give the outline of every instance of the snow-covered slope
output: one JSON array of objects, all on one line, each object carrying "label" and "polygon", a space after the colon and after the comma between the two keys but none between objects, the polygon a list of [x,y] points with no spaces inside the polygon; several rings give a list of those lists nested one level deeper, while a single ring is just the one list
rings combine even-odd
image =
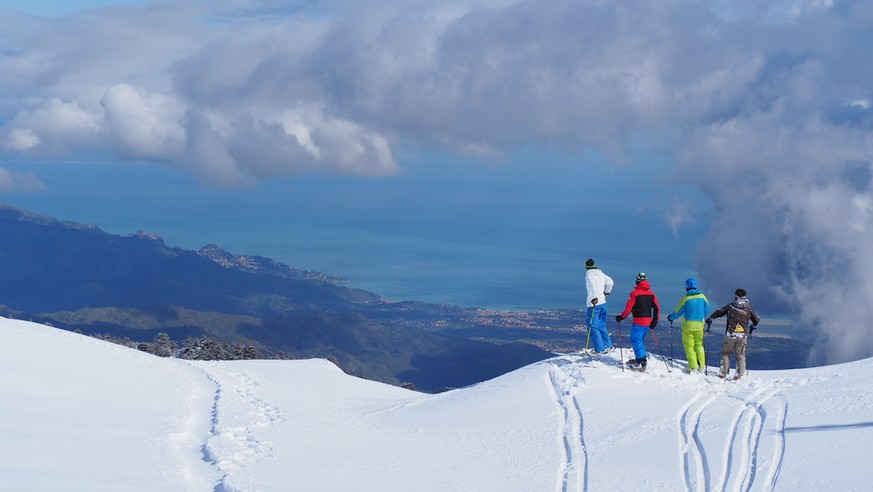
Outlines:
[{"label": "snow-covered slope", "polygon": [[5,491],[32,490],[47,491],[70,490],[207,490],[216,479],[217,472],[203,460],[200,448],[209,436],[214,388],[198,369],[176,360],[166,360],[87,337],[33,323],[0,319],[0,488]]},{"label": "snow-covered slope", "polygon": [[564,355],[471,387],[429,396],[348,376],[325,360],[196,363],[164,359],[37,324],[0,319],[0,490],[210,491],[369,490],[463,491],[694,490],[866,490],[873,479],[873,360],[813,369],[751,373],[745,381],[731,382],[685,374],[657,359],[646,374],[620,371],[617,354],[593,360]]}]

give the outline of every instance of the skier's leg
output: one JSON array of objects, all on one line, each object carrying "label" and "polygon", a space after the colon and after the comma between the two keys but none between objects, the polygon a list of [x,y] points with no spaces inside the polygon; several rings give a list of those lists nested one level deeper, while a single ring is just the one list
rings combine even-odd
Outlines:
[{"label": "skier's leg", "polygon": [[706,365],[706,356],[703,344],[704,334],[703,328],[701,325],[700,329],[695,331],[694,334],[695,349],[696,353],[699,370],[703,370]]},{"label": "skier's leg", "polygon": [[744,338],[737,339],[735,349],[737,369],[737,375],[740,377],[744,376],[746,369],[746,354],[747,340]]},{"label": "skier's leg", "polygon": [[645,347],[643,342],[645,331],[649,328],[634,324],[631,326],[631,333],[630,337],[635,356],[638,359],[646,357]]},{"label": "skier's leg", "polygon": [[601,337],[604,344],[604,348],[614,348],[610,338],[607,327],[607,310],[605,305],[597,307],[601,311],[595,316],[598,316],[600,321],[599,326],[601,330]]},{"label": "skier's leg", "polygon": [[694,346],[694,337],[693,330],[687,329],[683,325],[682,336],[682,341],[688,363],[688,367],[689,371],[695,371],[698,367],[696,352]]},{"label": "skier's leg", "polygon": [[[704,324],[699,321],[691,321],[685,320],[683,323],[683,334],[687,332],[691,338],[690,342],[692,347],[690,349],[691,355],[688,355],[689,367],[689,371],[703,370],[705,363],[705,355],[703,348]],[[686,353],[690,350],[686,348]],[[684,339],[682,344],[685,344]]]},{"label": "skier's leg", "polygon": [[586,331],[587,332],[586,337],[586,342],[584,350],[587,351],[589,348],[591,341],[591,334],[592,324],[591,322],[593,310],[591,307],[588,307],[586,311],[585,321]]},{"label": "skier's leg", "polygon": [[644,342],[646,337],[650,330],[650,328],[646,326],[641,326],[640,347],[641,345],[642,358],[647,358],[647,352],[645,348],[645,344]]},{"label": "skier's leg", "polygon": [[596,352],[601,352],[604,350],[605,346],[602,336],[602,331],[599,326],[601,322],[600,318],[599,311],[605,309],[601,306],[595,306],[589,318],[590,322],[589,329],[590,331],[591,341],[593,348]]},{"label": "skier's leg", "polygon": [[730,367],[731,349],[730,338],[725,337],[722,347],[722,359],[721,370],[720,374],[725,377],[728,375]]}]

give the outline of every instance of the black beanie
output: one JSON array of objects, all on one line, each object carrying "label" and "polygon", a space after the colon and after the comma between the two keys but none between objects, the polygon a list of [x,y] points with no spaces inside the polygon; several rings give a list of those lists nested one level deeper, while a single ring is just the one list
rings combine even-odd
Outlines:
[{"label": "black beanie", "polygon": [[589,258],[585,263],[586,269],[591,269],[596,268],[595,263],[593,259]]},{"label": "black beanie", "polygon": [[738,297],[744,297],[748,294],[747,293],[744,288],[737,288],[735,292],[735,295]]}]

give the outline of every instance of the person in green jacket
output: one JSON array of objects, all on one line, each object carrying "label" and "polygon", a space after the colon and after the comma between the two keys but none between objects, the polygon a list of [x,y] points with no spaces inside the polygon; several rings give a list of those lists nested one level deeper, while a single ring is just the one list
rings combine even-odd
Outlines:
[{"label": "person in green jacket", "polygon": [[672,313],[668,316],[668,320],[672,322],[680,317],[684,317],[682,324],[682,341],[688,363],[688,373],[703,372],[706,365],[705,356],[705,350],[703,345],[704,331],[704,323],[710,312],[710,305],[707,299],[699,289],[696,279],[690,278],[685,281],[686,293]]}]

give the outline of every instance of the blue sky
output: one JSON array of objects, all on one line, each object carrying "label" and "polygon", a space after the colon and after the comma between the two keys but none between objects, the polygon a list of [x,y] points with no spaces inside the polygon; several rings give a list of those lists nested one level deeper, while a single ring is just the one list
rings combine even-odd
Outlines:
[{"label": "blue sky", "polygon": [[30,14],[39,16],[56,17],[66,16],[90,10],[121,5],[140,6],[146,2],[142,0],[77,0],[73,1],[65,0],[8,0],[3,3],[5,9],[15,9]]},{"label": "blue sky", "polygon": [[[486,263],[461,245],[501,245],[548,255],[601,256],[621,277],[644,265],[680,276],[696,272],[714,298],[725,301],[736,286],[744,286],[764,313],[789,313],[801,328],[816,334],[830,362],[873,354],[873,329],[858,324],[873,315],[865,294],[872,286],[873,149],[873,70],[868,62],[873,8],[868,2],[810,0],[647,2],[547,2],[495,0],[428,2],[409,0],[286,2],[266,0],[183,1],[82,4],[77,12],[62,3],[5,2],[0,18],[0,200],[38,211],[121,230],[141,216],[143,227],[167,231],[169,242],[193,247],[206,236],[191,233],[211,222],[233,252],[271,254],[271,248],[243,242],[233,224],[259,224],[266,232],[306,222],[327,230],[352,230],[356,223],[390,243],[445,240],[471,265]],[[389,269],[414,280],[421,257],[406,264],[394,257]],[[505,270],[536,271],[528,257],[508,255]],[[330,266],[330,260],[296,245],[292,257]],[[368,257],[346,258],[337,250],[332,268],[367,263]],[[148,194],[130,185],[132,179],[151,184]]]}]

